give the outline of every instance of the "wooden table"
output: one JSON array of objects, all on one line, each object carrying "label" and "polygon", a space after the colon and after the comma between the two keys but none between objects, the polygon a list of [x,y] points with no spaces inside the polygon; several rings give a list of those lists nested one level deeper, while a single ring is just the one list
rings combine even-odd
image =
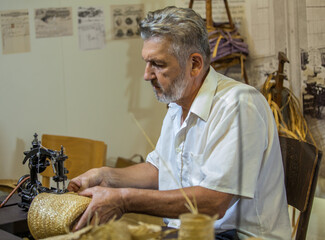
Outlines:
[{"label": "wooden table", "polygon": [[[14,194],[6,204],[3,208],[0,208],[0,240],[22,240],[23,237],[28,237],[29,239],[33,239],[30,234],[27,223],[27,212],[22,209],[23,208],[18,207],[18,203],[21,199],[18,194]],[[177,239],[177,233],[173,233],[163,239]],[[0,196],[0,203],[5,199],[5,196]],[[170,229],[167,227],[163,227],[163,231]]]},{"label": "wooden table", "polygon": [[[29,237],[29,232],[27,222],[27,212],[25,211],[17,205],[21,200],[18,194],[14,194],[6,204],[3,208],[0,208],[0,235],[1,240],[15,240],[20,239],[20,240],[24,237]],[[0,199],[1,203],[5,198],[5,196],[1,196]]]}]

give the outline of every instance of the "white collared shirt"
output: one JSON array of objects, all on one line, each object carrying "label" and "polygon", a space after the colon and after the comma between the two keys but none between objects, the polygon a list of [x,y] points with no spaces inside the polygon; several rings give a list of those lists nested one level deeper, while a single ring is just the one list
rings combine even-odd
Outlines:
[{"label": "white collared shirt", "polygon": [[[223,76],[210,67],[210,71],[196,97],[184,122],[180,125],[182,111],[181,107],[174,103],[169,104],[169,109],[165,117],[160,136],[155,150],[148,155],[147,160],[159,169],[159,190],[170,190],[182,187],[199,186],[218,191],[236,195],[233,199],[224,217],[214,222],[215,228],[218,232],[236,228],[241,238],[250,237],[260,237],[264,239],[290,239],[290,225],[284,183],[283,167],[277,131],[273,116],[268,104],[263,96],[254,88]],[[169,227],[179,227],[179,220],[167,219]]]}]

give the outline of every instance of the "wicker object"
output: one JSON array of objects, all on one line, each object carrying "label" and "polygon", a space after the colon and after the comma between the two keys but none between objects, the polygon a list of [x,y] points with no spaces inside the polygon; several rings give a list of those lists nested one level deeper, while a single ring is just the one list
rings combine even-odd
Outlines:
[{"label": "wicker object", "polygon": [[178,235],[178,239],[181,240],[213,240],[214,238],[214,229],[213,222],[214,224],[214,219],[209,216],[202,214],[195,214],[188,213],[180,215],[181,224],[180,229]]},{"label": "wicker object", "polygon": [[16,187],[18,180],[12,179],[0,179],[0,191],[1,191],[9,193]]},{"label": "wicker object", "polygon": [[[224,3],[228,19],[228,22],[220,22],[218,23],[213,21],[212,6],[212,0],[206,0],[206,24],[207,30],[209,34],[209,41],[211,52],[211,66],[217,71],[222,69],[226,69],[226,70],[235,65],[240,64],[241,68],[241,79],[244,79],[246,84],[249,84],[247,75],[245,67],[245,62],[247,57],[249,53],[248,49],[248,45],[244,42],[244,38],[240,35],[233,21],[231,16],[231,12],[227,0],[224,0]],[[190,0],[189,4],[189,8],[193,8],[194,0]]]},{"label": "wicker object", "polygon": [[67,234],[51,237],[50,237],[43,240],[93,240],[97,239],[102,240],[100,239],[111,240],[129,240],[133,239],[129,233],[127,224],[125,222],[117,221],[111,221],[107,223],[97,226],[90,225],[77,231],[78,232],[71,232]]},{"label": "wicker object", "polygon": [[28,212],[28,226],[31,233],[35,239],[40,239],[44,238],[68,233],[69,232],[80,215],[85,211],[91,200],[91,199],[86,197],[80,196],[74,193],[57,194],[49,193],[41,193],[35,197],[35,198],[32,202]]},{"label": "wicker object", "polygon": [[46,240],[93,240],[97,239],[116,240],[150,240],[159,239],[163,236],[162,231],[160,226],[151,224],[139,223],[135,225],[128,224],[127,222],[119,220],[116,221],[112,220],[107,223],[97,226],[90,225],[76,232],[58,236],[46,238]]}]

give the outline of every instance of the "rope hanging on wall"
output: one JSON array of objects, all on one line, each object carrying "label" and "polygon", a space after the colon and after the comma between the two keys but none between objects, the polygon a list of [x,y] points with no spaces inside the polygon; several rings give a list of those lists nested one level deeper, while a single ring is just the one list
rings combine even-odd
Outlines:
[{"label": "rope hanging on wall", "polygon": [[[227,0],[224,0],[224,3],[228,18],[228,22],[221,23],[217,23],[213,21],[212,14],[212,0],[206,0],[206,25],[208,33],[209,43],[211,51],[211,59],[210,63],[212,67],[216,70],[227,69],[235,65],[240,64],[241,68],[241,79],[244,79],[248,85],[248,80],[245,68],[245,61],[249,53],[248,46],[244,41],[243,37],[238,33],[237,28],[233,22]],[[193,8],[194,0],[189,1],[189,8]]]}]

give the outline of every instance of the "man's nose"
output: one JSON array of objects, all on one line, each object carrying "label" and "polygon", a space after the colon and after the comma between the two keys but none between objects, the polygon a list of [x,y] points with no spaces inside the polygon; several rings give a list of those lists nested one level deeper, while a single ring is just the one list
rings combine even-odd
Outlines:
[{"label": "man's nose", "polygon": [[151,65],[151,63],[147,62],[149,63],[146,63],[144,74],[144,80],[149,81],[150,81],[155,78],[155,74]]}]

